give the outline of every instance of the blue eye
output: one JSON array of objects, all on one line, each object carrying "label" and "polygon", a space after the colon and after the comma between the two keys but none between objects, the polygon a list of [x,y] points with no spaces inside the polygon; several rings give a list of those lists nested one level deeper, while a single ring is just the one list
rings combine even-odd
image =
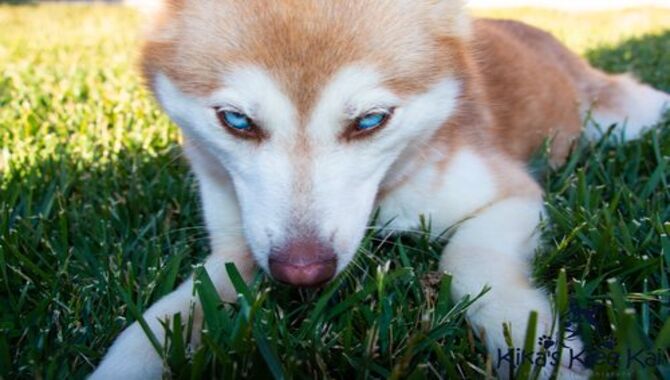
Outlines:
[{"label": "blue eye", "polygon": [[381,126],[387,119],[389,115],[386,113],[373,113],[375,114],[370,114],[359,119],[357,125],[357,129],[364,131],[373,129]]},{"label": "blue eye", "polygon": [[232,111],[218,111],[219,119],[231,128],[241,131],[246,131],[251,129],[253,125],[252,121],[244,114]]},{"label": "blue eye", "polygon": [[217,117],[220,123],[225,129],[227,131],[237,137],[249,140],[255,140],[259,142],[265,138],[266,136],[263,130],[257,126],[251,118],[240,112],[226,110],[221,108],[214,108]]}]

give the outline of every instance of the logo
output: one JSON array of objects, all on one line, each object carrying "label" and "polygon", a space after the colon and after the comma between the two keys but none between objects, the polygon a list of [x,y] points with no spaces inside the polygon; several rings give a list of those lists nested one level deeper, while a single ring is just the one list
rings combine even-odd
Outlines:
[{"label": "logo", "polygon": [[597,316],[603,307],[582,307],[572,303],[568,311],[561,320],[565,323],[565,333],[563,341],[558,341],[556,337],[545,335],[539,336],[535,349],[530,351],[518,348],[511,348],[507,350],[498,350],[496,363],[497,369],[506,368],[516,369],[526,364],[539,368],[551,368],[562,365],[570,369],[579,368],[606,368],[608,372],[615,373],[629,372],[636,368],[653,368],[668,363],[663,350],[634,349],[622,344],[612,335],[606,335],[595,345],[591,345],[585,348],[579,342],[579,324],[589,326],[591,330],[597,332],[598,321]]}]

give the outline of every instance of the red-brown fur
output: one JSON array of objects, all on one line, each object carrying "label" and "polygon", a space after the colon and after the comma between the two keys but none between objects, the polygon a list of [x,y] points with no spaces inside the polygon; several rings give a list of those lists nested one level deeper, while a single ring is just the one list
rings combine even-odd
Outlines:
[{"label": "red-brown fur", "polygon": [[[249,281],[256,264],[267,267],[273,276],[298,286],[321,284],[334,276],[333,263],[349,264],[377,195],[381,218],[393,223],[400,219],[399,229],[413,228],[413,216],[426,215],[443,230],[458,226],[443,254],[440,269],[454,274],[452,293],[458,298],[477,293],[490,284],[492,294],[467,311],[470,322],[491,351],[510,346],[499,330],[503,323],[512,325],[517,344],[522,342],[529,310],[538,310],[538,328],[548,335],[553,322],[547,297],[531,286],[528,257],[536,250],[536,230],[542,207],[542,191],[525,169],[525,162],[547,139],[551,139],[551,159],[555,165],[564,161],[582,127],[582,117],[592,106],[603,122],[618,122],[631,115],[632,139],[657,119],[670,97],[625,77],[610,76],[591,67],[547,33],[515,21],[469,20],[459,0],[169,0],[154,26],[143,51],[143,72],[150,85],[159,84],[157,91],[166,110],[204,126],[201,112],[213,112],[201,99],[226,86],[226,73],[256,65],[274,84],[254,87],[254,91],[282,92],[269,101],[273,116],[277,107],[290,108],[292,120],[277,122],[274,131],[297,124],[295,133],[282,140],[282,150],[271,149],[262,159],[246,150],[235,155],[265,177],[255,182],[223,167],[224,157],[215,147],[222,135],[204,133],[200,140],[187,141],[185,148],[198,178],[213,252],[205,265],[223,299],[235,300],[235,293],[222,265],[234,262]],[[337,126],[332,118],[314,118],[314,108],[336,73],[353,65],[376,84],[381,81],[397,103],[395,124],[359,139],[340,138],[322,150],[312,128]],[[120,336],[94,375],[95,379],[161,377],[162,363],[136,322]],[[180,313],[185,317],[193,301],[193,279],[147,310],[145,317],[158,337],[162,332],[158,320]],[[377,160],[378,177],[358,173],[358,150]],[[571,378],[586,378],[588,369],[561,368]],[[272,166],[285,150],[291,152],[284,165]],[[262,224],[264,218],[270,221],[263,232],[243,231]],[[269,188],[282,191],[281,197],[262,198]],[[224,147],[231,151],[245,142],[229,139]],[[318,250],[328,261],[306,262]],[[199,327],[202,314],[197,304],[194,316]],[[284,105],[284,94],[299,114],[293,119],[293,107]],[[385,132],[396,132],[396,140],[383,139]],[[337,80],[357,83],[356,75]],[[579,351],[580,340],[567,343]],[[328,235],[331,247],[318,241]],[[366,195],[348,191],[354,185]],[[321,159],[322,166],[314,170],[313,163]],[[346,202],[356,207],[341,208]]]},{"label": "red-brown fur", "polygon": [[475,20],[471,29],[441,28],[435,22],[454,22],[454,15],[435,18],[425,5],[390,6],[385,2],[358,1],[329,6],[312,1],[262,1],[228,2],[174,0],[158,22],[144,49],[143,69],[150,82],[158,71],[166,74],[188,93],[204,95],[220,87],[223,74],[237,65],[248,63],[257,64],[270,71],[297,105],[301,116],[308,114],[319,91],[340,67],[357,62],[376,64],[385,76],[388,85],[399,93],[408,95],[423,91],[443,76],[452,75],[462,80],[463,92],[457,113],[437,134],[433,144],[449,144],[464,140],[485,149],[494,147],[514,159],[527,159],[548,138],[552,139],[552,161],[562,163],[583,126],[579,107],[589,102],[603,106],[616,104],[616,79],[596,71],[547,33],[521,23],[511,21]]}]

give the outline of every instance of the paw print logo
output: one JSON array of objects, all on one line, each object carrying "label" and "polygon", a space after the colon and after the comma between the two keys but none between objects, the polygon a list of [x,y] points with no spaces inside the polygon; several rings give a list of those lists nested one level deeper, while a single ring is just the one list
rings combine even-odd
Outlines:
[{"label": "paw print logo", "polygon": [[556,345],[556,343],[551,337],[544,335],[539,338],[539,344],[544,350],[548,350],[554,346]]},{"label": "paw print logo", "polygon": [[603,345],[603,348],[610,351],[615,349],[618,343],[616,338],[612,336],[608,336],[604,341],[602,345]]}]

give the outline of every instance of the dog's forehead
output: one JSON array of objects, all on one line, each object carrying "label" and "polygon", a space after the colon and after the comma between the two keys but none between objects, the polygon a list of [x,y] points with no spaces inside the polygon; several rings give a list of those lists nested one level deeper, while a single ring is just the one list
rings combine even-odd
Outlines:
[{"label": "dog's forehead", "polygon": [[429,86],[449,69],[449,52],[436,47],[438,40],[430,29],[425,10],[412,2],[399,0],[389,1],[258,0],[235,1],[193,0],[180,0],[147,43],[144,53],[145,72],[150,79],[153,72],[164,72],[184,91],[196,95],[206,95],[219,88],[225,75],[240,67],[251,65],[264,68],[291,99],[301,115],[307,114],[322,90],[342,68],[355,64],[376,67],[383,76],[385,84],[399,93],[418,91]]}]

